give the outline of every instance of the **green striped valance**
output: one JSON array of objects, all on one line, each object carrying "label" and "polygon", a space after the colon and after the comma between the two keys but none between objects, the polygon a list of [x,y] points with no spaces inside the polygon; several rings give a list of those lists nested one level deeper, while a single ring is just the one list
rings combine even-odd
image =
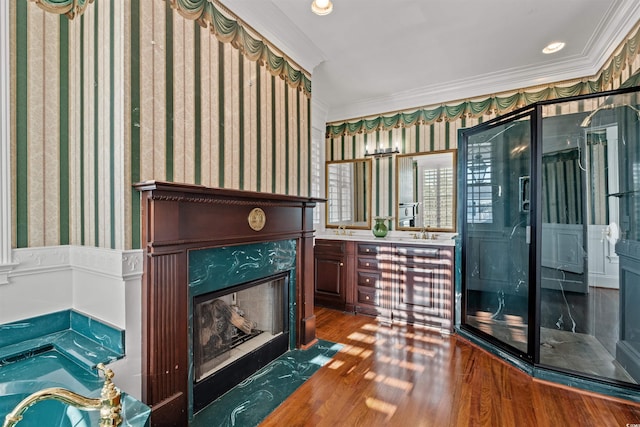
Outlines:
[{"label": "green striped valance", "polygon": [[[277,75],[287,81],[290,86],[303,90],[309,95],[311,94],[311,81],[302,70],[295,67],[285,58],[275,53],[272,47],[267,42],[255,38],[241,25],[236,21],[226,16],[209,0],[167,0],[182,16],[188,19],[195,20],[204,28],[208,28],[220,41],[231,44],[238,49],[250,60],[265,64],[273,75]],[[228,14],[233,14],[225,9]]]},{"label": "green striped valance", "polygon": [[620,87],[622,89],[632,87],[640,86],[640,70],[639,70],[623,83]]},{"label": "green striped valance", "polygon": [[59,14],[65,14],[69,19],[73,19],[76,16],[80,16],[91,2],[92,4],[94,0],[30,0],[38,5],[39,7],[48,12]]},{"label": "green striped valance", "polygon": [[[355,121],[328,123],[326,130],[326,138],[332,138],[348,135],[378,131],[387,131],[393,128],[410,127],[416,125],[445,121],[453,121],[463,117],[478,117],[484,114],[504,114],[526,105],[540,101],[594,93],[604,91],[639,54],[640,34],[640,29],[636,27],[636,31],[611,58],[608,64],[598,73],[594,79],[583,79],[572,84],[568,83],[561,86],[554,84],[541,88],[522,89],[515,93],[507,92],[482,99],[468,100],[452,105],[430,106],[418,109],[392,113],[376,117],[364,118]],[[640,77],[636,74],[627,80],[623,87],[635,86],[640,84]]]}]

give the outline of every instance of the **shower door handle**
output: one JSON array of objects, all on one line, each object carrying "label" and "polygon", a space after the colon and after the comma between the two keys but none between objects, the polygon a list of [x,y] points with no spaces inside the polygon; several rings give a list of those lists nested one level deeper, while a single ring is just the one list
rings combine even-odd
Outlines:
[{"label": "shower door handle", "polygon": [[531,244],[531,226],[529,225],[528,224],[525,228],[525,234],[526,244]]},{"label": "shower door handle", "polygon": [[520,176],[519,179],[519,212],[529,212],[530,204],[530,180],[529,176]]}]

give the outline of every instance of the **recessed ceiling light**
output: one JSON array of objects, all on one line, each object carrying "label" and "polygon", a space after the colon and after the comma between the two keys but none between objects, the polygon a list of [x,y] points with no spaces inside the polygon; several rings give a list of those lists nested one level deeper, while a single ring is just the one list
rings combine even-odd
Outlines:
[{"label": "recessed ceiling light", "polygon": [[548,45],[542,50],[543,53],[548,54],[554,53],[559,51],[565,46],[565,42],[553,42]]},{"label": "recessed ceiling light", "polygon": [[329,0],[314,0],[312,3],[311,8],[314,13],[318,15],[327,15],[332,12],[333,6],[332,2]]}]

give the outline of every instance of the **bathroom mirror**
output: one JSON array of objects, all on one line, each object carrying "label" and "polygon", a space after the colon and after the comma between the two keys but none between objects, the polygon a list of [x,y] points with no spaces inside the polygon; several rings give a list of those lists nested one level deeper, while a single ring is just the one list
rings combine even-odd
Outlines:
[{"label": "bathroom mirror", "polygon": [[372,168],[370,158],[344,161],[334,161],[326,163],[326,185],[327,197],[326,210],[326,228],[336,228],[342,226],[348,228],[367,229],[371,227],[370,215],[371,207],[371,178]]},{"label": "bathroom mirror", "polygon": [[456,218],[456,150],[445,150],[426,153],[405,154],[396,156],[396,192],[398,202],[396,206],[396,229],[401,230],[418,230],[425,228],[435,231],[450,232],[455,232]]}]

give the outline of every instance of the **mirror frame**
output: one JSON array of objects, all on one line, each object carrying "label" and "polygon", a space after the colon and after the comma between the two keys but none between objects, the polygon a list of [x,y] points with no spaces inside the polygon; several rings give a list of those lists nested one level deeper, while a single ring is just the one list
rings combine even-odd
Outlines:
[{"label": "mirror frame", "polygon": [[400,154],[396,155],[395,164],[395,201],[395,224],[396,230],[405,231],[418,231],[422,229],[422,227],[412,227],[400,226],[399,203],[399,163],[401,158],[421,156],[437,155],[450,153],[452,157],[453,184],[452,201],[452,218],[453,224],[451,228],[435,227],[429,227],[429,231],[440,232],[448,232],[455,233],[457,228],[457,149],[449,149],[447,150],[439,150],[435,151]]},{"label": "mirror frame", "polygon": [[[328,229],[336,229],[342,226],[348,229],[355,229],[370,230],[372,225],[371,219],[372,187],[372,169],[373,165],[371,159],[351,159],[349,160],[338,160],[325,162],[325,196],[326,200],[325,207],[325,227]],[[368,171],[366,172],[365,179],[365,188],[367,189],[366,208],[367,217],[365,225],[341,224],[329,223],[329,207],[330,201],[328,193],[329,193],[329,166],[333,164],[356,163],[360,162],[366,163]]]}]

